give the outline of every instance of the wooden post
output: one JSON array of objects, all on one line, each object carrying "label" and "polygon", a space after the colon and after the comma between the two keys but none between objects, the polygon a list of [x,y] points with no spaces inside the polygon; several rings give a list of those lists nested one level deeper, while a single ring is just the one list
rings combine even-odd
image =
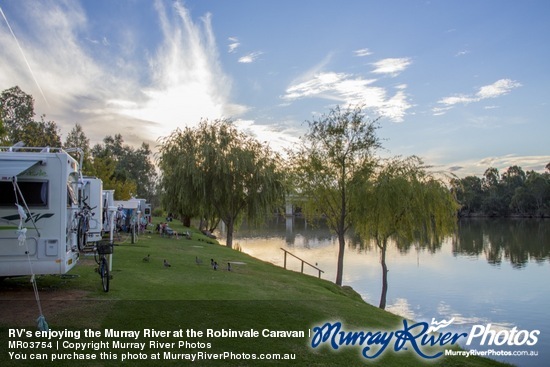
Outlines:
[{"label": "wooden post", "polygon": [[284,253],[284,269],[286,269],[287,252],[285,250]]}]

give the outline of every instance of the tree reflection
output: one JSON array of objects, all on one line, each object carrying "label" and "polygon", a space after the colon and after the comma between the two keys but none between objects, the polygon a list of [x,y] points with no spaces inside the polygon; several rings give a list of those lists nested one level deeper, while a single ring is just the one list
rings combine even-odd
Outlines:
[{"label": "tree reflection", "polygon": [[479,256],[483,255],[491,265],[499,266],[505,261],[511,263],[514,268],[522,268],[530,261],[542,262],[550,260],[550,221],[542,219],[538,220],[532,219],[462,219],[459,223],[459,229],[452,241],[454,255]]}]

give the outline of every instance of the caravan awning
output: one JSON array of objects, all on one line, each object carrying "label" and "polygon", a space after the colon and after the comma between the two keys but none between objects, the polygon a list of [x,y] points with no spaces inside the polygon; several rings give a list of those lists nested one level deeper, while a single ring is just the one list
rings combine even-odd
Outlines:
[{"label": "caravan awning", "polygon": [[0,163],[0,181],[11,181],[13,177],[18,175],[36,164],[40,162],[40,160],[2,160]]}]

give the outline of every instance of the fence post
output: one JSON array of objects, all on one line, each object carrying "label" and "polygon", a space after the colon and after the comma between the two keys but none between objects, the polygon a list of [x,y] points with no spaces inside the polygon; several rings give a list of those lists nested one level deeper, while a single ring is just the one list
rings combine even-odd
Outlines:
[{"label": "fence post", "polygon": [[315,266],[300,258],[293,254],[282,248],[280,248],[284,253],[284,269],[286,269],[287,258],[287,254],[289,254],[294,257],[300,261],[301,261],[301,271],[302,275],[304,272],[304,263],[310,266],[318,271],[318,277],[321,278],[321,273],[325,272],[323,271],[316,266]]}]

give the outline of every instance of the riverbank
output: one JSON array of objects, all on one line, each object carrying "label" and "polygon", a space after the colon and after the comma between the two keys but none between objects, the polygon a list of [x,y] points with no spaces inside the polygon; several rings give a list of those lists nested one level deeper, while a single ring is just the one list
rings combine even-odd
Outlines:
[{"label": "riverbank", "polygon": [[[38,277],[38,284],[43,313],[51,329],[82,333],[80,339],[64,338],[70,342],[88,342],[79,353],[96,356],[96,360],[78,361],[80,365],[120,366],[121,358],[138,357],[130,364],[144,366],[169,365],[180,366],[185,355],[203,358],[198,366],[249,366],[264,365],[323,366],[381,365],[388,366],[421,366],[427,363],[412,350],[392,352],[392,345],[376,359],[366,361],[359,347],[343,346],[337,351],[328,346],[310,347],[309,329],[327,322],[341,322],[345,330],[383,331],[403,329],[403,319],[366,303],[354,292],[325,280],[285,270],[224,246],[195,232],[191,239],[162,237],[154,233],[143,234],[134,245],[127,239],[115,247],[111,287],[108,293],[103,293],[93,258],[84,256],[79,264],[66,276]],[[9,334],[10,330],[35,331],[38,313],[37,303],[27,278],[5,280],[0,286],[0,346],[5,366],[54,366],[74,365],[74,360],[64,359],[55,362],[10,359],[9,353],[20,352],[29,358],[31,350],[9,348],[9,341],[20,338]],[[503,364],[483,358],[450,356],[435,359],[429,365],[498,366]],[[253,356],[276,356],[296,359],[268,360],[246,359]],[[61,355],[75,352],[72,344],[57,350]],[[172,227],[181,233],[184,228],[173,222]],[[215,271],[210,264],[212,258],[219,265]],[[47,355],[54,350],[37,349]],[[228,357],[216,360],[213,356],[224,356]],[[231,333],[248,331],[247,335]],[[164,266],[164,260],[170,263],[170,267]],[[141,332],[137,337],[131,332]]]}]

